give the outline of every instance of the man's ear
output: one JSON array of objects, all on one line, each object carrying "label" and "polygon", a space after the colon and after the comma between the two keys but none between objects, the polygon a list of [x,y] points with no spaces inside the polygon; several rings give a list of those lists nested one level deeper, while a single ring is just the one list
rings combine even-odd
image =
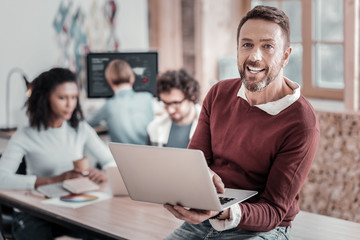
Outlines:
[{"label": "man's ear", "polygon": [[135,80],[135,74],[133,71],[132,74],[130,76],[129,82],[132,86],[134,84]]},{"label": "man's ear", "polygon": [[290,55],[292,51],[292,48],[290,47],[288,47],[284,53],[284,57],[283,66],[282,66],[283,68],[287,65],[290,58]]}]

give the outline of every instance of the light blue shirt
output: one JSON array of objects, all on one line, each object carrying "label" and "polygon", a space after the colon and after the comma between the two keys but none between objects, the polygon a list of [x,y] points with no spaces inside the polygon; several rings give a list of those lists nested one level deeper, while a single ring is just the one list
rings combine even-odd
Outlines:
[{"label": "light blue shirt", "polygon": [[105,121],[107,126],[111,141],[115,142],[146,145],[148,141],[147,126],[152,120],[154,116],[152,103],[153,97],[149,92],[136,92],[131,88],[122,88],[116,92],[112,98],[107,99],[104,105],[89,122],[90,126],[95,126],[99,125],[101,121]]}]

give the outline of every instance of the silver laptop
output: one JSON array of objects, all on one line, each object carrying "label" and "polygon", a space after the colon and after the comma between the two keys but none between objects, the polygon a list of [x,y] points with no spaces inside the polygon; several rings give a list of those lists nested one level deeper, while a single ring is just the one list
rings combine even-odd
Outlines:
[{"label": "silver laptop", "polygon": [[124,196],[128,195],[128,193],[125,185],[118,169],[117,166],[108,166],[105,170],[108,181],[108,184],[111,192],[113,196]]},{"label": "silver laptop", "polygon": [[141,201],[163,204],[180,205],[186,207],[197,209],[221,211],[236,203],[241,202],[257,194],[257,191],[233,189],[225,189],[225,194],[217,194],[203,153],[199,150],[195,150],[175,148],[167,148],[152,146],[137,145],[116,143],[110,142],[109,145],[111,151],[131,199]]}]

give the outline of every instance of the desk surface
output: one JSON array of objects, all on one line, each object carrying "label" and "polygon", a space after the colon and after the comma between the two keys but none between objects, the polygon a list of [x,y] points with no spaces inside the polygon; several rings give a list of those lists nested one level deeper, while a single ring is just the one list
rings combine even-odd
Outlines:
[{"label": "desk surface", "polygon": [[[127,197],[117,197],[75,209],[42,204],[39,202],[45,198],[34,195],[29,191],[1,191],[0,193],[0,203],[18,208],[43,218],[77,230],[81,229],[85,232],[92,233],[104,239],[162,239],[169,234],[176,228],[181,225],[182,221],[178,220],[174,217],[165,209],[161,205],[134,201]],[[360,224],[344,220],[311,213],[301,211],[295,218],[291,232],[291,239],[296,240],[317,240],[321,239],[334,240],[358,239],[360,235]]]},{"label": "desk surface", "polygon": [[55,206],[39,203],[45,198],[36,196],[29,191],[0,191],[0,203],[16,207],[20,209],[48,220],[77,230],[81,229],[85,232],[92,233],[104,239],[162,239],[183,223],[170,214],[162,205],[132,201],[129,197],[117,197],[106,200],[75,209]]},{"label": "desk surface", "polygon": [[318,240],[322,239],[331,240],[348,240],[359,239],[360,233],[360,223],[351,222],[341,219],[326,216],[307,212],[301,211],[296,217],[292,224],[291,235],[291,240]]}]

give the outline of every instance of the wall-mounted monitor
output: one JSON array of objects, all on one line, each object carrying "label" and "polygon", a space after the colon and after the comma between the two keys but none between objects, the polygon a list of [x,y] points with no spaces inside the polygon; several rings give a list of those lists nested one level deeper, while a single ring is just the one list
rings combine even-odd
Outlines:
[{"label": "wall-mounted monitor", "polygon": [[156,96],[156,81],[158,70],[158,52],[103,52],[101,53],[89,53],[87,56],[87,88],[88,98],[107,98],[112,96],[113,92],[105,78],[105,70],[110,61],[117,59],[121,59],[126,61],[129,63],[135,74],[135,81],[133,87],[135,91],[147,91]]}]

